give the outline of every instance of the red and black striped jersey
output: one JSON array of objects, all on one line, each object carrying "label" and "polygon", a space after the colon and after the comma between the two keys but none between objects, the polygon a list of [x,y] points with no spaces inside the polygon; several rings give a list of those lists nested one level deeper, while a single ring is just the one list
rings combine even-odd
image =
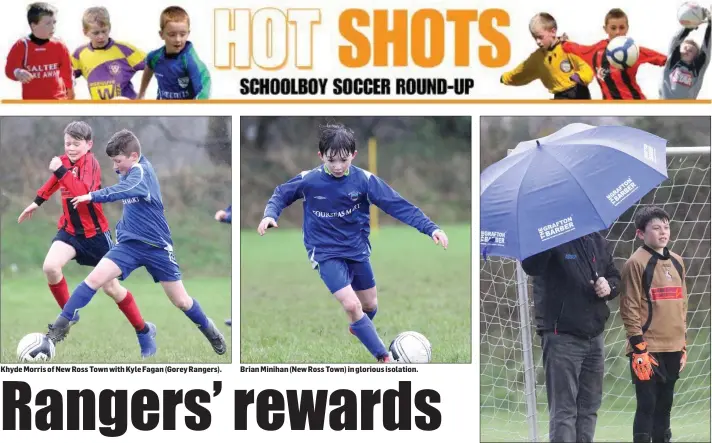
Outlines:
[{"label": "red and black striped jersey", "polygon": [[614,100],[642,100],[646,98],[636,80],[637,72],[641,64],[648,63],[659,66],[664,66],[667,59],[666,55],[644,47],[639,47],[639,56],[637,62],[629,68],[621,70],[611,66],[605,54],[609,40],[605,39],[591,46],[580,45],[569,41],[562,43],[564,51],[577,55],[590,65],[593,70],[602,93],[603,99]]},{"label": "red and black striped jersey", "polygon": [[63,163],[38,191],[34,202],[40,205],[51,197],[57,190],[61,190],[61,197],[63,212],[58,221],[58,229],[64,229],[71,235],[89,238],[107,231],[109,226],[100,203],[89,202],[74,208],[71,202],[71,198],[101,189],[101,167],[93,153],[89,152],[73,164],[65,154],[60,157]]}]

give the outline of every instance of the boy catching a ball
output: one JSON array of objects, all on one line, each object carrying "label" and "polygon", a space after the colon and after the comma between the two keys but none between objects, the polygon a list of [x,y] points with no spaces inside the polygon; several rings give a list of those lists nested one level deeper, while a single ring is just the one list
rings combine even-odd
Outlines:
[{"label": "boy catching a ball", "polygon": [[672,40],[669,51],[668,59],[665,65],[660,90],[660,99],[696,99],[702,86],[703,78],[710,61],[710,39],[712,27],[710,25],[711,15],[708,9],[698,6],[698,11],[705,19],[701,22],[707,24],[701,47],[695,40],[687,38],[692,31],[698,27],[682,27],[675,35]]},{"label": "boy catching a ball", "polygon": [[303,198],[304,213],[303,238],[309,260],[329,290],[340,303],[349,319],[350,330],[379,362],[393,362],[389,351],[381,340],[372,321],[377,311],[377,295],[375,278],[370,262],[371,247],[369,239],[370,227],[370,205],[374,204],[391,216],[415,228],[432,239],[435,243],[447,248],[448,240],[446,234],[417,207],[406,200],[380,178],[351,164],[357,153],[354,132],[340,124],[330,124],[321,128],[318,155],[323,164],[311,170],[302,172],[287,182],[277,187],[266,205],[264,216],[257,229],[261,237],[270,228],[278,228],[277,221],[284,208]]},{"label": "boy catching a ball", "polygon": [[644,242],[625,263],[622,274],[622,288],[620,304],[620,311],[627,335],[626,353],[630,359],[632,382],[635,387],[637,405],[633,426],[633,442],[671,442],[670,418],[675,384],[686,364],[686,322],[688,298],[685,280],[685,267],[682,258],[667,248],[670,237],[669,215],[659,207],[644,207],[635,216],[636,236]]},{"label": "boy catching a ball", "polygon": [[601,90],[603,99],[612,100],[641,100],[646,98],[636,80],[637,72],[641,64],[648,63],[658,66],[664,66],[667,59],[665,55],[644,47],[639,47],[639,56],[637,61],[630,67],[624,70],[620,70],[610,64],[606,56],[606,49],[610,41],[619,36],[626,36],[629,29],[628,18],[625,12],[618,8],[613,8],[606,14],[603,29],[609,37],[590,46],[582,45],[569,41],[567,35],[563,34],[561,38],[563,42],[563,50],[581,57],[595,72],[596,79]]},{"label": "boy catching a ball", "polygon": [[557,23],[553,16],[547,13],[539,13],[530,20],[529,29],[538,47],[530,56],[511,71],[507,72],[501,76],[500,82],[506,85],[517,86],[522,86],[539,79],[546,88],[554,95],[554,99],[590,99],[591,97],[588,85],[593,79],[593,71],[579,56],[564,53],[556,35],[557,29]]}]

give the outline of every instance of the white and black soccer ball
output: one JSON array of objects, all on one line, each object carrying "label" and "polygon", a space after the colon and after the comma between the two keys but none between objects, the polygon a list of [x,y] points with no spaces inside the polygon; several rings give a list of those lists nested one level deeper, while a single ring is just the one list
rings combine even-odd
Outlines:
[{"label": "white and black soccer ball", "polygon": [[422,334],[414,331],[408,331],[398,334],[390,344],[389,349],[395,361],[399,363],[429,363],[432,358],[432,349],[431,344],[427,338]]},{"label": "white and black soccer ball", "polygon": [[34,362],[49,361],[53,359],[55,355],[55,345],[45,334],[39,333],[30,333],[22,338],[19,343],[17,349],[17,354],[18,360],[26,362]]},{"label": "white and black soccer ball", "polygon": [[619,36],[611,39],[606,48],[605,54],[610,64],[620,70],[624,70],[635,65],[639,57],[639,48],[632,38],[624,36]]}]

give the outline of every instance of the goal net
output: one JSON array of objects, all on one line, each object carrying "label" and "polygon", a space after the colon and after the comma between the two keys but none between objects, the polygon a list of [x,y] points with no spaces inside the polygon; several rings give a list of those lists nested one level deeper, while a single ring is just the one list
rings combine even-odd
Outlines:
[{"label": "goal net", "polygon": [[[671,249],[683,257],[687,273],[686,278],[689,300],[688,316],[688,363],[676,385],[671,420],[673,441],[710,441],[710,147],[702,148],[667,148],[668,179],[620,217],[605,233],[614,248],[614,256],[619,270],[625,261],[642,243],[636,239],[632,218],[639,205],[658,205],[671,215]],[[480,265],[480,365],[481,441],[548,441],[548,415],[540,339],[534,329],[531,281],[521,271],[518,275],[516,261],[499,257],[489,257]],[[609,303],[611,313],[605,334],[605,370],[603,404],[599,410],[595,441],[629,441],[632,437],[632,427],[636,402],[625,350],[626,333],[622,325],[617,298]]]}]

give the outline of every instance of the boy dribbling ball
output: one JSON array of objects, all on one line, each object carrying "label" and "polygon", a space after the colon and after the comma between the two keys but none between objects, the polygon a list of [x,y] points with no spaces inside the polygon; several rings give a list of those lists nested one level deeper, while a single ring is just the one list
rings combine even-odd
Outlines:
[{"label": "boy dribbling ball", "polygon": [[[218,355],[226,354],[227,348],[224,338],[211,319],[206,316],[199,303],[187,293],[182,281],[182,274],[175,255],[171,232],[165,214],[160,185],[153,166],[144,155],[138,138],[130,131],[124,129],[114,134],[107,143],[106,151],[119,175],[120,183],[72,198],[71,203],[75,209],[87,204],[121,201],[123,205],[123,215],[116,228],[118,242],[99,262],[83,282],[77,286],[56,320],[50,325],[47,335],[54,343],[62,341],[68,333],[73,315],[90,303],[98,288],[115,278],[126,279],[136,269],[144,267],[156,283],[160,283],[168,298],[197,328],[204,336]],[[156,327],[151,325],[151,336],[156,337]]]},{"label": "boy dribbling ball", "polygon": [[304,242],[310,262],[334,297],[341,305],[349,320],[349,329],[363,344],[378,362],[389,363],[393,361],[389,351],[379,337],[373,322],[378,307],[375,277],[370,263],[371,247],[369,240],[370,224],[370,205],[374,204],[391,216],[432,238],[435,243],[447,248],[448,239],[444,231],[435,224],[418,208],[406,200],[381,179],[369,172],[351,164],[357,153],[354,132],[340,124],[330,124],[321,128],[318,151],[318,155],[323,164],[311,170],[303,172],[275,189],[265,208],[264,217],[256,230],[263,236],[269,228],[278,228],[277,220],[284,209],[300,199],[304,199]]},{"label": "boy dribbling ball", "polygon": [[637,406],[633,426],[633,442],[669,442],[671,438],[670,419],[675,384],[687,361],[686,340],[686,320],[688,299],[685,281],[685,268],[682,258],[667,248],[671,235],[669,223],[671,218],[663,209],[656,207],[643,207],[635,216],[636,236],[644,242],[625,263],[622,274],[622,287],[620,311],[627,334],[626,352],[630,359],[632,382],[635,388]]}]

